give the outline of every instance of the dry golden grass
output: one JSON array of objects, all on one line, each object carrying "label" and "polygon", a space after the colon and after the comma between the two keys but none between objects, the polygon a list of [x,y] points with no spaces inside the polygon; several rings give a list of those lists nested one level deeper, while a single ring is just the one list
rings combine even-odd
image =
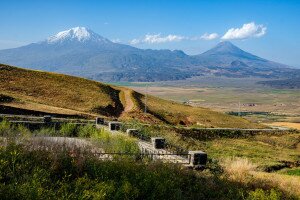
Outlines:
[{"label": "dry golden grass", "polygon": [[31,102],[11,102],[9,103],[2,103],[1,105],[7,106],[18,109],[23,109],[31,111],[35,111],[44,112],[51,114],[69,115],[86,116],[92,116],[96,117],[97,115],[95,114],[84,112],[77,111],[75,110],[58,107],[43,104]]},{"label": "dry golden grass", "polygon": [[[262,140],[261,137],[243,138],[231,139],[233,138],[222,138],[210,141],[195,141],[195,146],[206,151],[211,157],[220,159],[228,157],[246,157],[252,162],[256,164],[261,168],[267,168],[273,166],[281,165],[283,163],[280,161],[293,162],[299,160],[300,152],[294,144],[299,142],[297,138],[290,134],[286,134],[280,137],[272,138],[269,136],[270,140],[268,141]],[[291,140],[295,137],[294,141],[286,142],[284,140]],[[272,141],[277,140],[274,142]]]},{"label": "dry golden grass", "polygon": [[249,178],[250,172],[252,172],[256,170],[258,166],[252,163],[246,158],[225,158],[221,163],[221,165],[226,173],[229,177],[230,179],[238,182],[242,182],[244,183],[249,181],[250,180]]},{"label": "dry golden grass", "polygon": [[300,123],[288,122],[274,122],[270,124],[267,125],[274,126],[278,126],[291,128],[295,129],[300,130]]},{"label": "dry golden grass", "polygon": [[287,192],[289,194],[298,196],[300,199],[300,189],[299,191],[300,185],[300,177],[287,175],[273,173],[259,172],[252,172],[251,174],[253,175],[254,179],[260,182],[264,182],[280,189],[283,191]]},{"label": "dry golden grass", "polygon": [[94,112],[95,108],[111,106],[114,107],[116,103],[114,97],[119,92],[108,85],[85,79],[60,74],[37,71],[22,69],[4,65],[0,65],[0,89],[1,93],[23,101],[28,102],[43,104],[55,107],[69,109],[82,112],[96,113],[98,112]]},{"label": "dry golden grass", "polygon": [[[257,124],[249,122],[249,121],[239,117],[231,116],[205,108],[198,107],[194,107],[177,103],[172,101],[169,101],[157,98],[158,97],[149,96],[147,102],[149,110],[155,113],[160,117],[164,119],[171,124],[197,125],[201,127],[217,127],[248,128],[261,128],[265,126]],[[144,99],[141,100],[144,102]]]},{"label": "dry golden grass", "polygon": [[222,161],[222,166],[225,171],[230,177],[232,179],[236,181],[245,181],[244,179],[249,173],[254,171],[257,169],[257,165],[256,165],[252,163],[246,158],[227,158]]},{"label": "dry golden grass", "polygon": [[273,188],[277,188],[292,196],[296,196],[300,197],[300,177],[284,175],[280,174],[262,172],[258,171],[256,165],[252,163],[246,158],[242,158],[234,157],[236,158],[225,159],[221,162],[221,166],[222,166],[226,174],[229,179],[234,181],[249,185],[253,185],[259,187]]}]

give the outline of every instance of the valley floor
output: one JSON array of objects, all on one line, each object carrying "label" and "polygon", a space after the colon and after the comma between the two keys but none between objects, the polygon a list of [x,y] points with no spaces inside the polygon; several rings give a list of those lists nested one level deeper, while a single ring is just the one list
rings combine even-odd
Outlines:
[{"label": "valley floor", "polygon": [[242,78],[208,77],[196,77],[191,79],[178,81],[172,81],[148,83],[114,83],[120,85],[124,85],[140,92],[146,93],[146,87],[147,85],[149,94],[166,99],[180,102],[184,102],[190,105],[204,107],[223,112],[253,112],[244,116],[246,118],[258,122],[272,122],[277,121],[296,122],[300,122],[300,89],[275,89],[258,84],[256,83],[265,79],[251,78]]}]

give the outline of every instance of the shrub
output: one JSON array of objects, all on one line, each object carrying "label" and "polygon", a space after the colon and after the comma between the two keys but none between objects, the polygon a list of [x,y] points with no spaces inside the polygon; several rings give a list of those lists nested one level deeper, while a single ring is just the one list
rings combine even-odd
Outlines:
[{"label": "shrub", "polygon": [[78,135],[79,137],[83,137],[87,138],[93,136],[91,135],[95,135],[98,130],[92,125],[90,124],[82,126],[81,125],[78,129]]},{"label": "shrub", "polygon": [[269,191],[265,191],[261,189],[256,189],[255,191],[251,191],[249,194],[248,198],[246,199],[251,200],[281,200],[282,198],[282,193],[273,189],[272,189]]},{"label": "shrub", "polygon": [[34,136],[35,135],[42,136],[58,136],[58,132],[56,131],[55,127],[43,127],[43,128],[33,131]]},{"label": "shrub", "polygon": [[94,131],[92,135],[91,136],[94,140],[98,142],[105,151],[106,152],[114,152],[133,153],[139,153],[139,149],[137,144],[137,140],[135,138],[127,136],[128,135],[118,134],[119,133],[112,134],[104,129]]},{"label": "shrub", "polygon": [[9,122],[5,119],[1,121],[0,124],[0,135],[3,136],[10,136],[14,134],[15,134],[14,129],[10,122]]},{"label": "shrub", "polygon": [[15,129],[15,130],[19,135],[24,136],[30,136],[31,135],[31,131],[26,127],[22,125],[21,126],[20,124],[16,126]]},{"label": "shrub", "polygon": [[229,177],[231,179],[235,181],[242,182],[247,182],[251,171],[255,171],[257,167],[257,166],[252,163],[246,158],[227,158],[226,160],[225,158],[221,164],[225,172]]},{"label": "shrub", "polygon": [[77,125],[75,124],[70,123],[66,123],[62,125],[59,131],[60,135],[62,136],[69,137],[73,137],[77,136]]}]

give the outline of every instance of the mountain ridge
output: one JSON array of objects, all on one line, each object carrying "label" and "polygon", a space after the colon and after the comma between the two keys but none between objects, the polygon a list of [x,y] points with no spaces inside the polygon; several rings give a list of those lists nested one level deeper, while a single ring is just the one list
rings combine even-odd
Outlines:
[{"label": "mountain ridge", "polygon": [[[141,49],[124,44],[115,43],[84,27],[76,27],[58,33],[41,42],[31,44],[17,48],[4,50],[0,50],[0,63],[9,64],[22,67],[56,72],[85,77],[92,79],[103,81],[156,81],[177,80],[189,78],[194,76],[217,75],[215,76],[247,77],[251,76],[269,78],[291,78],[295,72],[299,72],[300,70],[293,69],[288,66],[267,60],[246,52],[237,47],[230,42],[221,42],[213,48],[201,54],[192,56],[186,54],[180,50],[163,50]],[[243,68],[239,66],[248,66]]]}]

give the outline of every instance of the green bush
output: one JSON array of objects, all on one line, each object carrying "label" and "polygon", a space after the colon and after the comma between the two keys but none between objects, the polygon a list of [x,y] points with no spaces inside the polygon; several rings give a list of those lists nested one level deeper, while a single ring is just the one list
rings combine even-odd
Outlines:
[{"label": "green bush", "polygon": [[26,127],[22,125],[18,124],[20,125],[18,125],[15,127],[15,131],[21,136],[30,136],[31,135],[31,131]]},{"label": "green bush", "polygon": [[100,129],[102,130],[98,130],[94,131],[91,137],[100,144],[100,145],[105,151],[106,152],[114,152],[133,153],[139,153],[139,149],[137,144],[137,140],[135,138],[129,137],[129,136],[116,133],[117,134],[113,134],[109,132],[104,129]]},{"label": "green bush", "polygon": [[59,135],[58,131],[56,131],[55,127],[42,127],[41,129],[35,130],[33,131],[33,135],[42,136],[57,136]]},{"label": "green bush", "polygon": [[251,191],[249,194],[248,198],[246,199],[251,200],[281,200],[282,198],[282,193],[273,189],[269,190],[271,191],[267,191],[260,189],[256,189],[255,191]]},{"label": "green bush", "polygon": [[73,137],[77,136],[77,124],[68,123],[64,123],[66,124],[63,124],[60,128],[59,132],[61,136],[69,137]]},{"label": "green bush", "polygon": [[94,126],[95,125],[89,124],[88,125],[80,126],[78,129],[78,136],[81,137],[87,138],[92,136],[92,135],[96,134],[97,130],[98,131]]},{"label": "green bush", "polygon": [[10,136],[14,134],[15,134],[14,128],[13,128],[12,124],[5,119],[1,121],[0,124],[0,135],[3,136]]}]

